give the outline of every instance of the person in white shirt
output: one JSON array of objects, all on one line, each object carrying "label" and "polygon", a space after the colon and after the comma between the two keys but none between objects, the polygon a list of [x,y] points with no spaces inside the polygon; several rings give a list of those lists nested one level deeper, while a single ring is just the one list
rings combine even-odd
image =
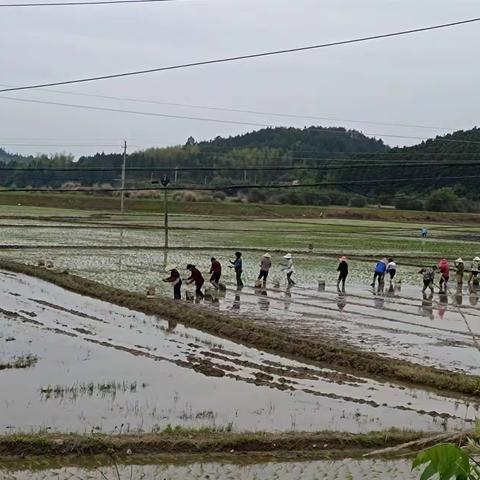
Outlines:
[{"label": "person in white shirt", "polygon": [[389,258],[386,270],[386,272],[390,277],[390,284],[392,284],[392,283],[397,271],[397,266],[393,258]]},{"label": "person in white shirt", "polygon": [[289,253],[282,257],[287,260],[287,264],[282,269],[286,274],[287,278],[288,286],[292,286],[296,284],[295,283],[291,278],[292,275],[295,271],[293,265],[293,259],[292,255]]}]

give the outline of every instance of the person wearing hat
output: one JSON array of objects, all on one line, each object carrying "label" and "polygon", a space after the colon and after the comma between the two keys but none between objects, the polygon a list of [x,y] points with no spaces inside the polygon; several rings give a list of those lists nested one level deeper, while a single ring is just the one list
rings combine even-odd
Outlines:
[{"label": "person wearing hat", "polygon": [[167,278],[162,280],[173,285],[174,298],[176,300],[181,300],[181,290],[182,282],[179,271],[175,265],[171,265],[166,267],[165,271],[171,275]]},{"label": "person wearing hat", "polygon": [[197,297],[203,298],[203,294],[201,290],[202,287],[204,283],[204,279],[202,274],[196,267],[196,266],[192,264],[188,264],[186,268],[190,271],[190,276],[187,280],[187,284],[195,283],[196,290],[195,293]]},{"label": "person wearing hat", "polygon": [[347,256],[343,256],[339,258],[339,264],[337,268],[338,273],[339,271],[339,276],[337,282],[337,290],[340,290],[340,281],[342,284],[342,292],[345,293],[345,283],[349,272],[348,267]]},{"label": "person wearing hat", "polygon": [[441,275],[439,283],[440,293],[444,293],[447,289],[450,272],[450,269],[448,261],[446,258],[442,258],[439,262],[438,267],[441,274]]},{"label": "person wearing hat", "polygon": [[437,266],[433,265],[435,266],[429,267],[425,267],[420,270],[419,273],[423,275],[423,285],[422,294],[425,295],[426,289],[429,288],[432,296],[434,292],[434,283],[435,273],[437,269]]},{"label": "person wearing hat", "polygon": [[214,257],[211,258],[211,263],[210,273],[211,275],[210,282],[217,290],[219,287],[219,282],[221,277],[222,271],[222,267],[219,261]]},{"label": "person wearing hat", "polygon": [[457,287],[461,287],[463,283],[464,270],[465,268],[462,258],[458,258],[454,263],[456,272],[456,279]]},{"label": "person wearing hat", "polygon": [[287,261],[286,265],[281,269],[286,273],[288,286],[292,286],[296,284],[295,283],[291,278],[292,275],[295,271],[293,265],[293,258],[291,254],[287,253],[283,258],[287,260]]},{"label": "person wearing hat", "polygon": [[473,280],[473,283],[478,283],[478,278],[480,261],[480,257],[476,256],[473,260],[471,266],[471,271],[470,276],[468,281],[469,285]]},{"label": "person wearing hat", "polygon": [[262,257],[261,259],[260,266],[260,270],[259,274],[258,279],[259,282],[263,280],[263,285],[265,288],[266,284],[268,275],[272,264],[271,261],[271,256],[269,253],[265,253]]},{"label": "person wearing hat", "polygon": [[242,253],[238,251],[236,252],[235,253],[235,260],[229,262],[231,263],[230,268],[234,268],[234,269],[236,276],[237,288],[242,288],[244,285],[242,279],[243,266]]}]

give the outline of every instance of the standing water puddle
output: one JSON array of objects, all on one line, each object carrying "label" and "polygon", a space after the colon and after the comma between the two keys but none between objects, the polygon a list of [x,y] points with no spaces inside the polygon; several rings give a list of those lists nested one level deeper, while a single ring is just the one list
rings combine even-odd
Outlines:
[{"label": "standing water puddle", "polygon": [[1,392],[0,432],[47,430],[69,432],[134,432],[163,430],[169,425],[223,428],[238,430],[332,430],[363,432],[393,427],[421,430],[460,429],[474,420],[478,407],[460,399],[446,397],[418,389],[410,389],[388,382],[384,383],[325,368],[315,367],[267,353],[150,316],[76,294],[31,277],[3,272],[0,290],[0,359],[3,363],[26,357],[36,359],[29,367],[0,369]]}]

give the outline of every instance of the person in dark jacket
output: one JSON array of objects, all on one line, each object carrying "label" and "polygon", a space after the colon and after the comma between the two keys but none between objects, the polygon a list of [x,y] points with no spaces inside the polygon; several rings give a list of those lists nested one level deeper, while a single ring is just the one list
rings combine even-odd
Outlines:
[{"label": "person in dark jacket", "polygon": [[232,269],[233,267],[236,275],[237,288],[240,288],[244,286],[242,279],[243,266],[242,253],[238,251],[236,252],[235,253],[235,259],[234,261],[230,261]]},{"label": "person in dark jacket", "polygon": [[167,267],[165,272],[170,273],[169,277],[163,280],[164,282],[168,282],[173,286],[174,296],[174,300],[181,300],[181,291],[182,281],[179,273],[176,266],[172,265]]},{"label": "person in dark jacket", "polygon": [[201,289],[204,284],[204,279],[202,273],[197,269],[195,265],[189,264],[188,264],[186,268],[190,271],[190,276],[187,280],[187,284],[195,283],[196,290],[195,292],[197,296],[203,298],[203,294],[201,290]]},{"label": "person in dark jacket", "polygon": [[221,277],[222,271],[222,267],[220,263],[216,258],[212,257],[211,260],[211,264],[210,273],[211,275],[210,282],[214,287],[218,289],[219,287],[219,282]]},{"label": "person in dark jacket", "polygon": [[339,258],[339,264],[337,268],[338,273],[339,271],[339,276],[337,282],[337,289],[340,290],[340,283],[342,283],[342,291],[345,292],[345,283],[349,272],[347,258],[346,256],[343,256]]}]

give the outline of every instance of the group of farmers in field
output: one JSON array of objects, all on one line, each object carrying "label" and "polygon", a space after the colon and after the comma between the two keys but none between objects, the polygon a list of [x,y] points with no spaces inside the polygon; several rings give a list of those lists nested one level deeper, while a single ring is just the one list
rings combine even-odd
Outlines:
[{"label": "group of farmers in field", "polygon": [[[437,265],[422,268],[419,272],[423,278],[423,287],[422,291],[423,295],[428,288],[434,294],[435,278],[439,274],[438,284],[439,293],[446,293],[450,278],[450,264],[446,258],[442,258]],[[391,290],[397,271],[397,265],[393,258],[383,258],[375,263],[371,287],[378,292],[383,292],[385,284],[385,277],[389,280]],[[469,272],[468,285],[478,286],[480,279],[479,273],[480,263],[480,257],[474,257],[468,271],[464,261],[459,257],[454,263],[455,278],[457,287],[462,286],[465,274]],[[203,298],[204,294],[202,290],[205,283],[204,275],[195,264],[187,264],[186,269],[190,273],[185,283],[195,285],[195,294],[197,298]],[[267,279],[272,268],[271,254],[265,253],[261,258],[259,264],[259,273],[255,284],[255,288],[266,288]],[[221,263],[217,258],[211,257],[210,276],[209,282],[215,290],[226,288],[221,282],[223,272]],[[166,269],[170,276],[163,281],[172,284],[175,299],[181,299],[182,277],[176,265],[170,265]],[[241,289],[244,285],[243,280],[243,262],[242,253],[237,251],[233,260],[229,260],[229,268],[234,269],[237,289]],[[345,292],[345,285],[349,272],[348,260],[346,256],[341,256],[337,268],[338,273],[337,288],[339,292]],[[295,271],[292,254],[288,253],[283,257],[285,261],[280,270],[285,274],[288,288],[296,284],[292,277]]]},{"label": "group of farmers in field", "polygon": [[[185,269],[189,271],[189,276],[186,280],[187,285],[194,284],[196,297],[201,299],[204,295],[202,291],[205,281],[203,274],[196,265],[188,264]],[[181,294],[182,280],[181,275],[176,265],[169,265],[165,271],[171,275],[162,281],[169,283],[173,286],[174,299],[181,299]],[[272,266],[271,255],[265,252],[260,261],[260,268],[257,280],[255,284],[257,288],[266,287],[267,280]],[[211,275],[209,282],[217,290],[225,287],[220,281],[222,276],[222,265],[217,258],[212,257],[209,273]],[[243,265],[242,252],[236,251],[234,260],[230,260],[228,266],[234,270],[236,279],[237,289],[241,289],[244,285],[242,277],[243,273]],[[292,277],[295,272],[293,262],[293,258],[292,254],[288,253],[284,256],[285,262],[282,266],[282,271],[286,276],[287,283],[289,287],[296,285]]]},{"label": "group of farmers in field", "polygon": [[[442,258],[437,265],[435,265],[421,269],[420,272],[423,276],[423,286],[422,293],[425,293],[427,289],[430,289],[431,293],[434,293],[435,275],[438,272],[440,276],[438,285],[439,289],[439,293],[445,293],[447,290],[450,277],[450,266],[448,261],[446,258]],[[468,285],[478,286],[480,280],[479,275],[480,257],[476,256],[471,262],[468,281]],[[456,285],[460,288],[463,284],[464,277],[467,272],[465,265],[465,263],[462,258],[458,258],[454,263]]]}]

